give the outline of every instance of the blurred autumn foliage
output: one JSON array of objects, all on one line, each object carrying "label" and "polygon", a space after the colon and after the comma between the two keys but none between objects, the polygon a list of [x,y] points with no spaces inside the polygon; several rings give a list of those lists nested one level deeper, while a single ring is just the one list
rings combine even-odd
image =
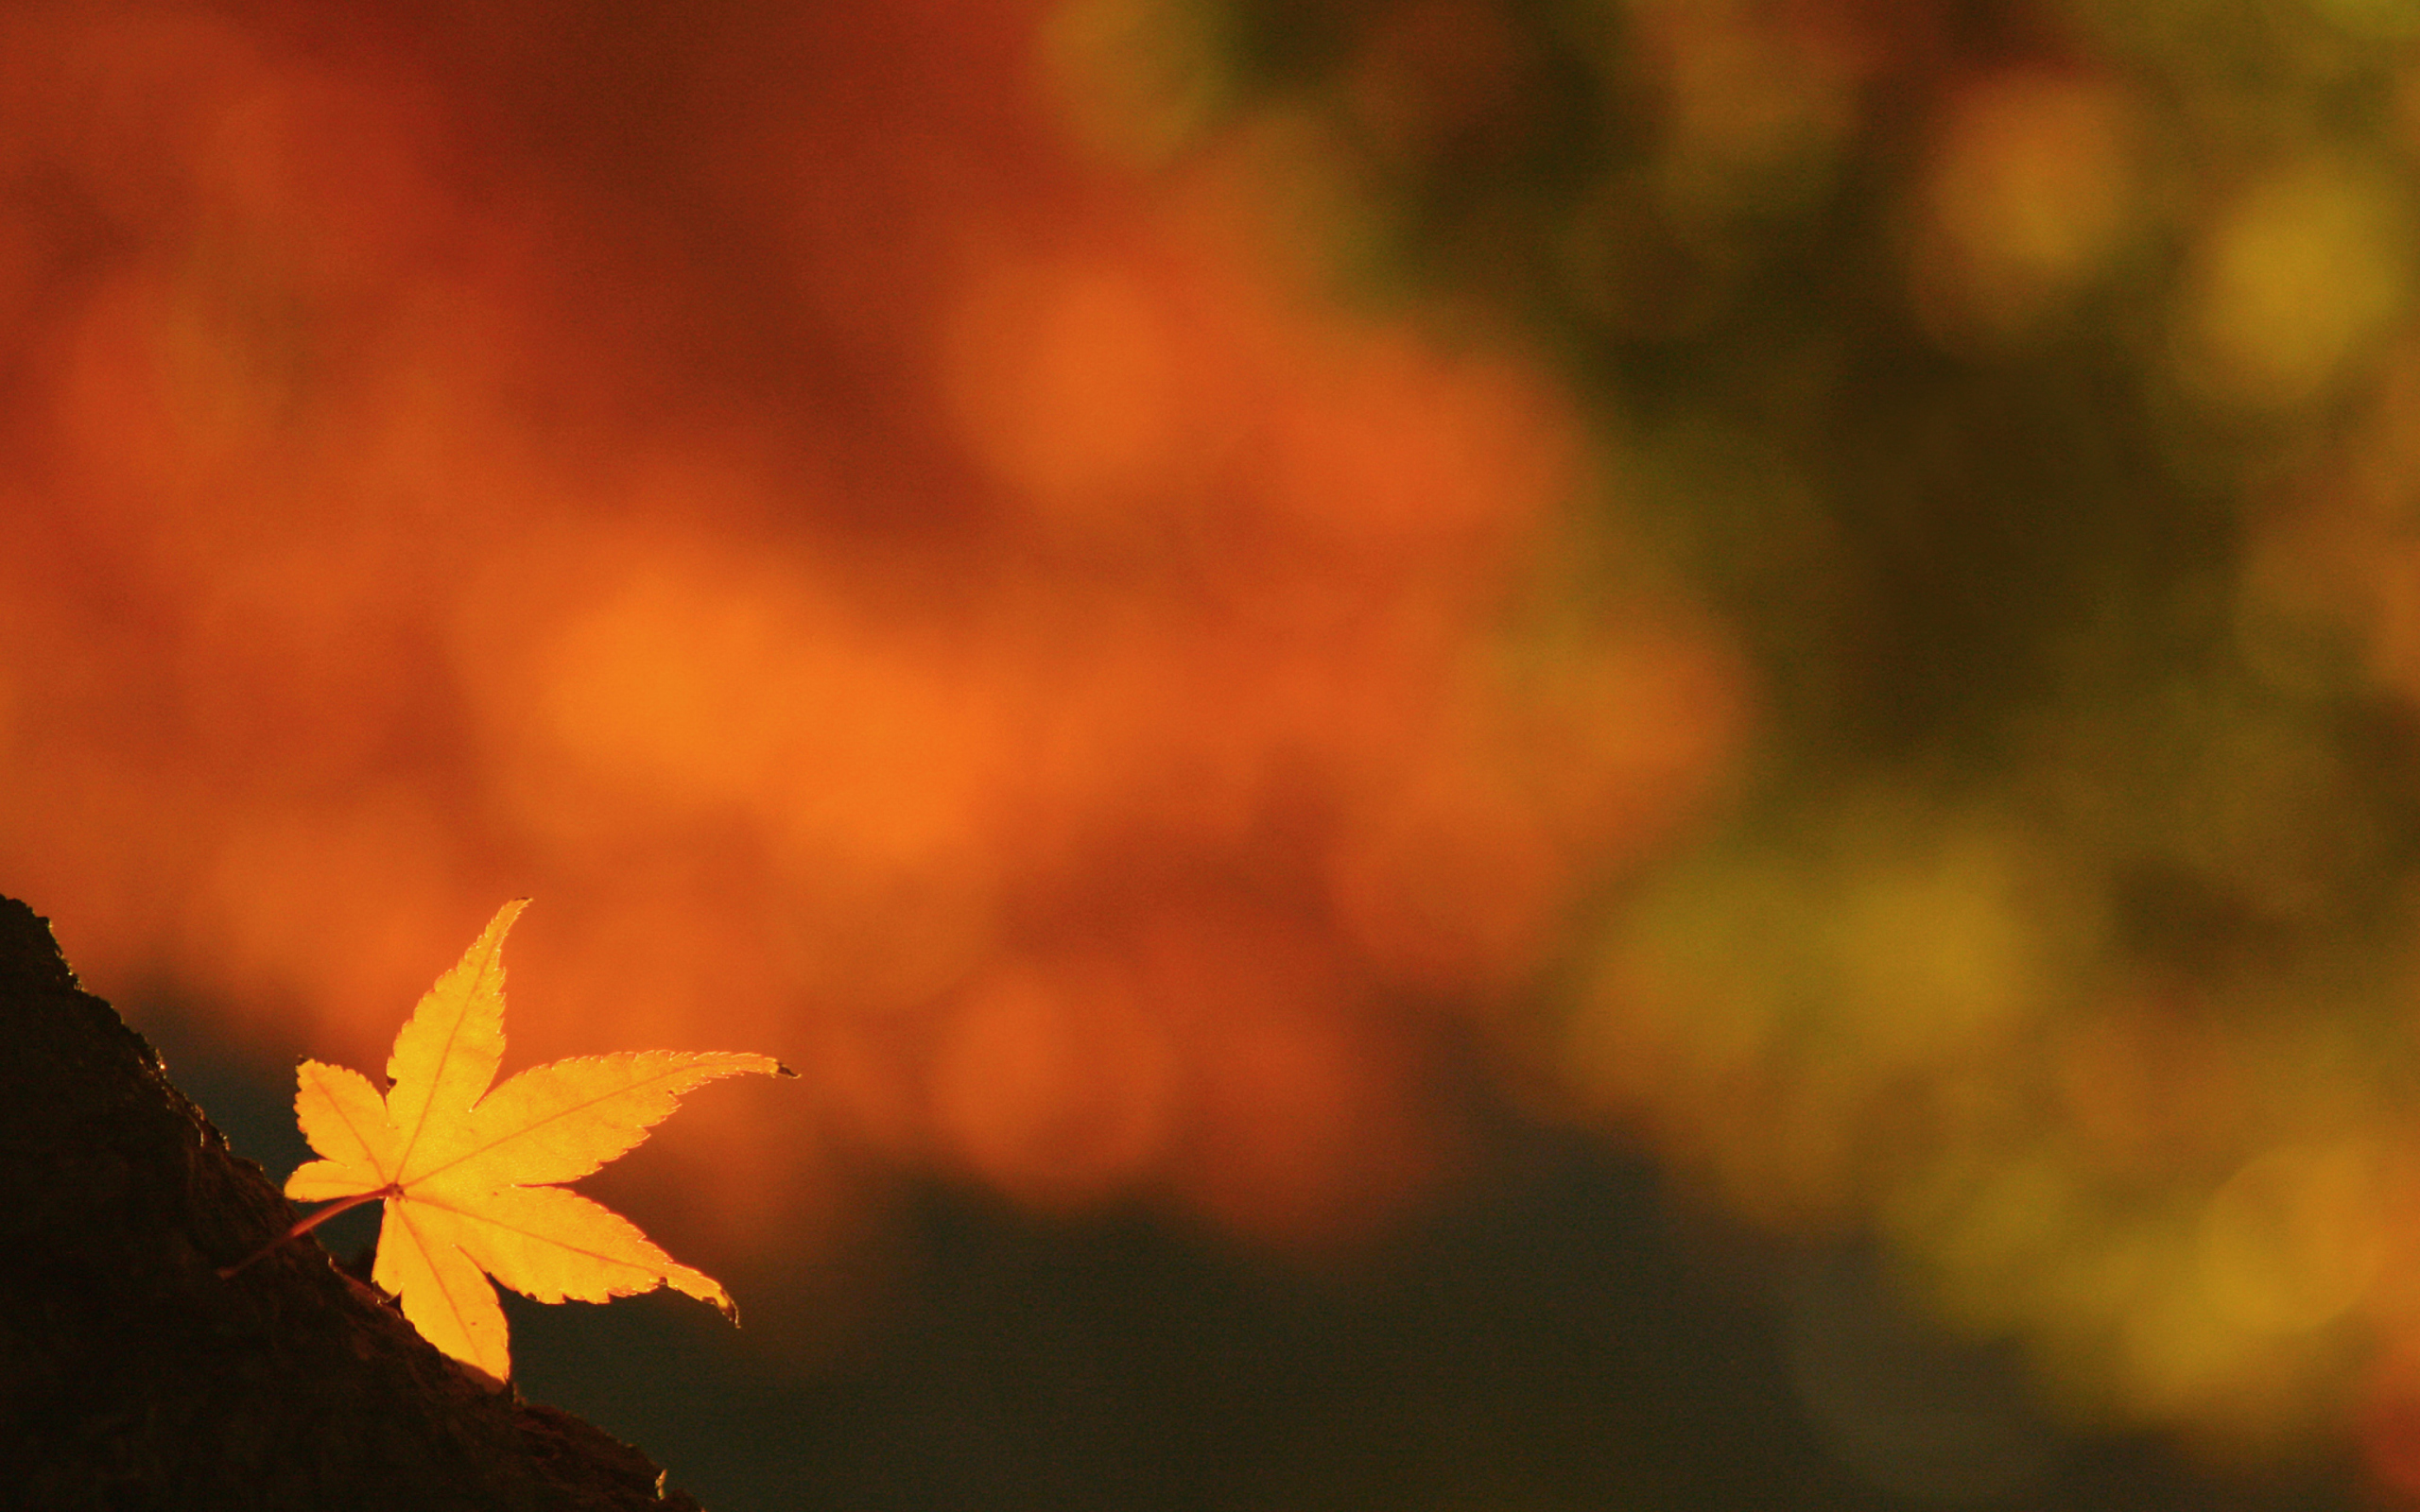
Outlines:
[{"label": "blurred autumn foliage", "polygon": [[1645,1132],[1708,1201],[1787,1231],[1879,1236],[1904,1286],[1968,1336],[2023,1340],[2050,1398],[2079,1421],[2181,1426],[2230,1455],[2269,1453],[2356,1424],[2383,1484],[2420,1491],[2420,1128],[2413,1121],[2414,865],[2420,861],[2412,639],[2420,345],[2412,317],[2420,117],[2420,9],[2390,0],[1510,4],[1426,0],[1374,9],[1245,4],[1226,13],[1213,55],[1231,108],[1315,140],[1373,277],[1510,314],[1554,355],[1609,468],[1606,517],[1652,548],[1737,637],[1763,720],[1725,815],[1581,931],[1559,1061],[1574,1115]]},{"label": "blurred autumn foliage", "polygon": [[1961,1332],[2023,1341],[2050,1399],[2083,1423],[2181,1427],[2239,1453],[2360,1435],[2381,1483],[2420,1493],[2420,1070],[2412,1046],[2420,713],[2420,9],[2392,0],[1065,0],[1057,6],[219,5],[15,6],[0,21],[0,884],[54,915],[91,980],[171,983],[223,1005],[228,1032],[363,1058],[454,941],[506,895],[539,896],[517,965],[517,1054],[745,1042],[800,1068],[806,1090],[667,1142],[738,1243],[812,1244],[882,1169],[938,1170],[1059,1212],[1137,1197],[1309,1251],[1379,1231],[1455,1169],[1459,1086],[1491,1081],[1537,1115],[1646,1142],[1703,1203],[1789,1234],[1877,1236],[1906,1288]]},{"label": "blurred autumn foliage", "polygon": [[870,1161],[938,1166],[1054,1208],[1151,1194],[1286,1246],[1350,1241],[1417,1194],[1455,1143],[1439,1072],[1536,972],[1576,896],[1674,831],[1735,722],[1734,682],[1709,631],[1682,607],[1575,616],[1537,566],[1591,474],[1577,422],[1550,381],[1506,347],[1338,313],[1283,247],[1234,154],[1148,176],[1071,146],[1030,58],[1034,14],[956,3],[886,8],[507,8],[30,7],[0,23],[9,389],[0,629],[0,877],[54,914],[92,979],[179,983],[331,1058],[365,1057],[464,924],[515,892],[545,901],[521,954],[520,1054],[750,1042],[778,1049],[812,1084],[772,1117],[686,1135],[734,1227],[793,1245],[764,1209],[835,1210]]}]

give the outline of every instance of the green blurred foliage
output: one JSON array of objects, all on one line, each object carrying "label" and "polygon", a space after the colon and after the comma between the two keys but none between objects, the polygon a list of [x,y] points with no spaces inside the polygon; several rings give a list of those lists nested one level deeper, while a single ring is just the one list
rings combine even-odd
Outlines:
[{"label": "green blurred foliage", "polygon": [[1440,329],[1523,332],[1588,403],[1605,466],[1587,580],[1565,591],[1601,617],[1677,589],[1719,613],[1752,677],[1758,723],[1727,808],[1674,864],[1612,900],[1580,937],[1548,1056],[1572,1108],[1651,1134],[1667,1160],[1737,1212],[1792,1228],[1886,1235],[1907,1280],[1970,1332],[2027,1338],[2055,1398],[2086,1420],[2187,1425],[2235,1452],[2289,1447],[2358,1420],[2389,1475],[2420,1377],[2411,1010],[2420,758],[2420,353],[2412,301],[2420,169],[2420,7],[2399,0],[1413,0],[1392,5],[1080,0],[1062,14],[1063,61],[1165,85],[1093,94],[1096,135],[1152,163],[1217,139],[1257,155],[1273,206],[1360,300],[1416,309]]}]

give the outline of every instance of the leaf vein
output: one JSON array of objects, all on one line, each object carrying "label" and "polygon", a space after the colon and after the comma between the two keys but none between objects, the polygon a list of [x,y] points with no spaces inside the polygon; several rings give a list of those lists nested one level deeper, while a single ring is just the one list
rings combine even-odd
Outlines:
[{"label": "leaf vein", "polygon": [[694,1067],[693,1063],[687,1066],[675,1066],[650,1077],[557,1109],[516,1129],[498,1135],[485,1143],[456,1156],[441,1164],[408,1178],[406,1184],[427,1181],[452,1168],[528,1136],[550,1124],[603,1103],[645,1090]]},{"label": "leaf vein", "polygon": [[[454,1214],[469,1222],[503,1230],[548,1246],[610,1265],[636,1271],[648,1276],[658,1276],[656,1267],[570,1243],[536,1229],[510,1223],[487,1213],[429,1198],[406,1198]],[[526,1188],[522,1190],[563,1190],[559,1188]],[[600,1206],[599,1211],[611,1212]]]}]

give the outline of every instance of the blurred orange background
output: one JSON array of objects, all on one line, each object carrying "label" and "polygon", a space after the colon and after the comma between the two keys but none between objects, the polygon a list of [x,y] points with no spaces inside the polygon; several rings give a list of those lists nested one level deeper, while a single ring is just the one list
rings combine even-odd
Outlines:
[{"label": "blurred orange background", "polygon": [[1351,1243],[1415,1201],[1456,1156],[1440,1060],[1467,1056],[1543,966],[1569,907],[1675,833],[1736,739],[1741,690],[1717,637],[1677,603],[1582,619],[1551,579],[1563,505],[1599,484],[1567,403],[1515,346],[1479,331],[1449,341],[1322,298],[1318,228],[1289,225],[1253,187],[1253,143],[1158,174],[1083,145],[1026,7],[934,3],[879,8],[474,8],[441,19],[368,8],[29,6],[0,23],[0,320],[10,360],[0,517],[0,878],[47,914],[98,991],[162,983],[207,998],[227,1033],[370,1066],[416,994],[505,896],[537,900],[513,949],[515,1059],[632,1046],[761,1049],[803,1070],[797,1091],[703,1100],[664,1140],[732,1245],[812,1245],[872,1169],[938,1167],[1054,1210],[1141,1194],[1287,1247]]}]

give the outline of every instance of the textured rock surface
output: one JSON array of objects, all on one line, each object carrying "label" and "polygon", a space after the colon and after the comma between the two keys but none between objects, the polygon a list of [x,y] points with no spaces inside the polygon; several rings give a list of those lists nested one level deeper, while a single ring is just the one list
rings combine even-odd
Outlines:
[{"label": "textured rock surface", "polygon": [[291,1222],[289,1206],[257,1165],[233,1156],[204,1115],[168,1082],[155,1053],[106,1003],[81,991],[43,920],[15,900],[0,899],[0,1504],[49,1508],[695,1508],[680,1492],[657,1496],[658,1471],[643,1455],[581,1421],[520,1397],[438,1353],[372,1293],[338,1271],[316,1242],[294,1242],[224,1280],[217,1269],[253,1252]]}]

